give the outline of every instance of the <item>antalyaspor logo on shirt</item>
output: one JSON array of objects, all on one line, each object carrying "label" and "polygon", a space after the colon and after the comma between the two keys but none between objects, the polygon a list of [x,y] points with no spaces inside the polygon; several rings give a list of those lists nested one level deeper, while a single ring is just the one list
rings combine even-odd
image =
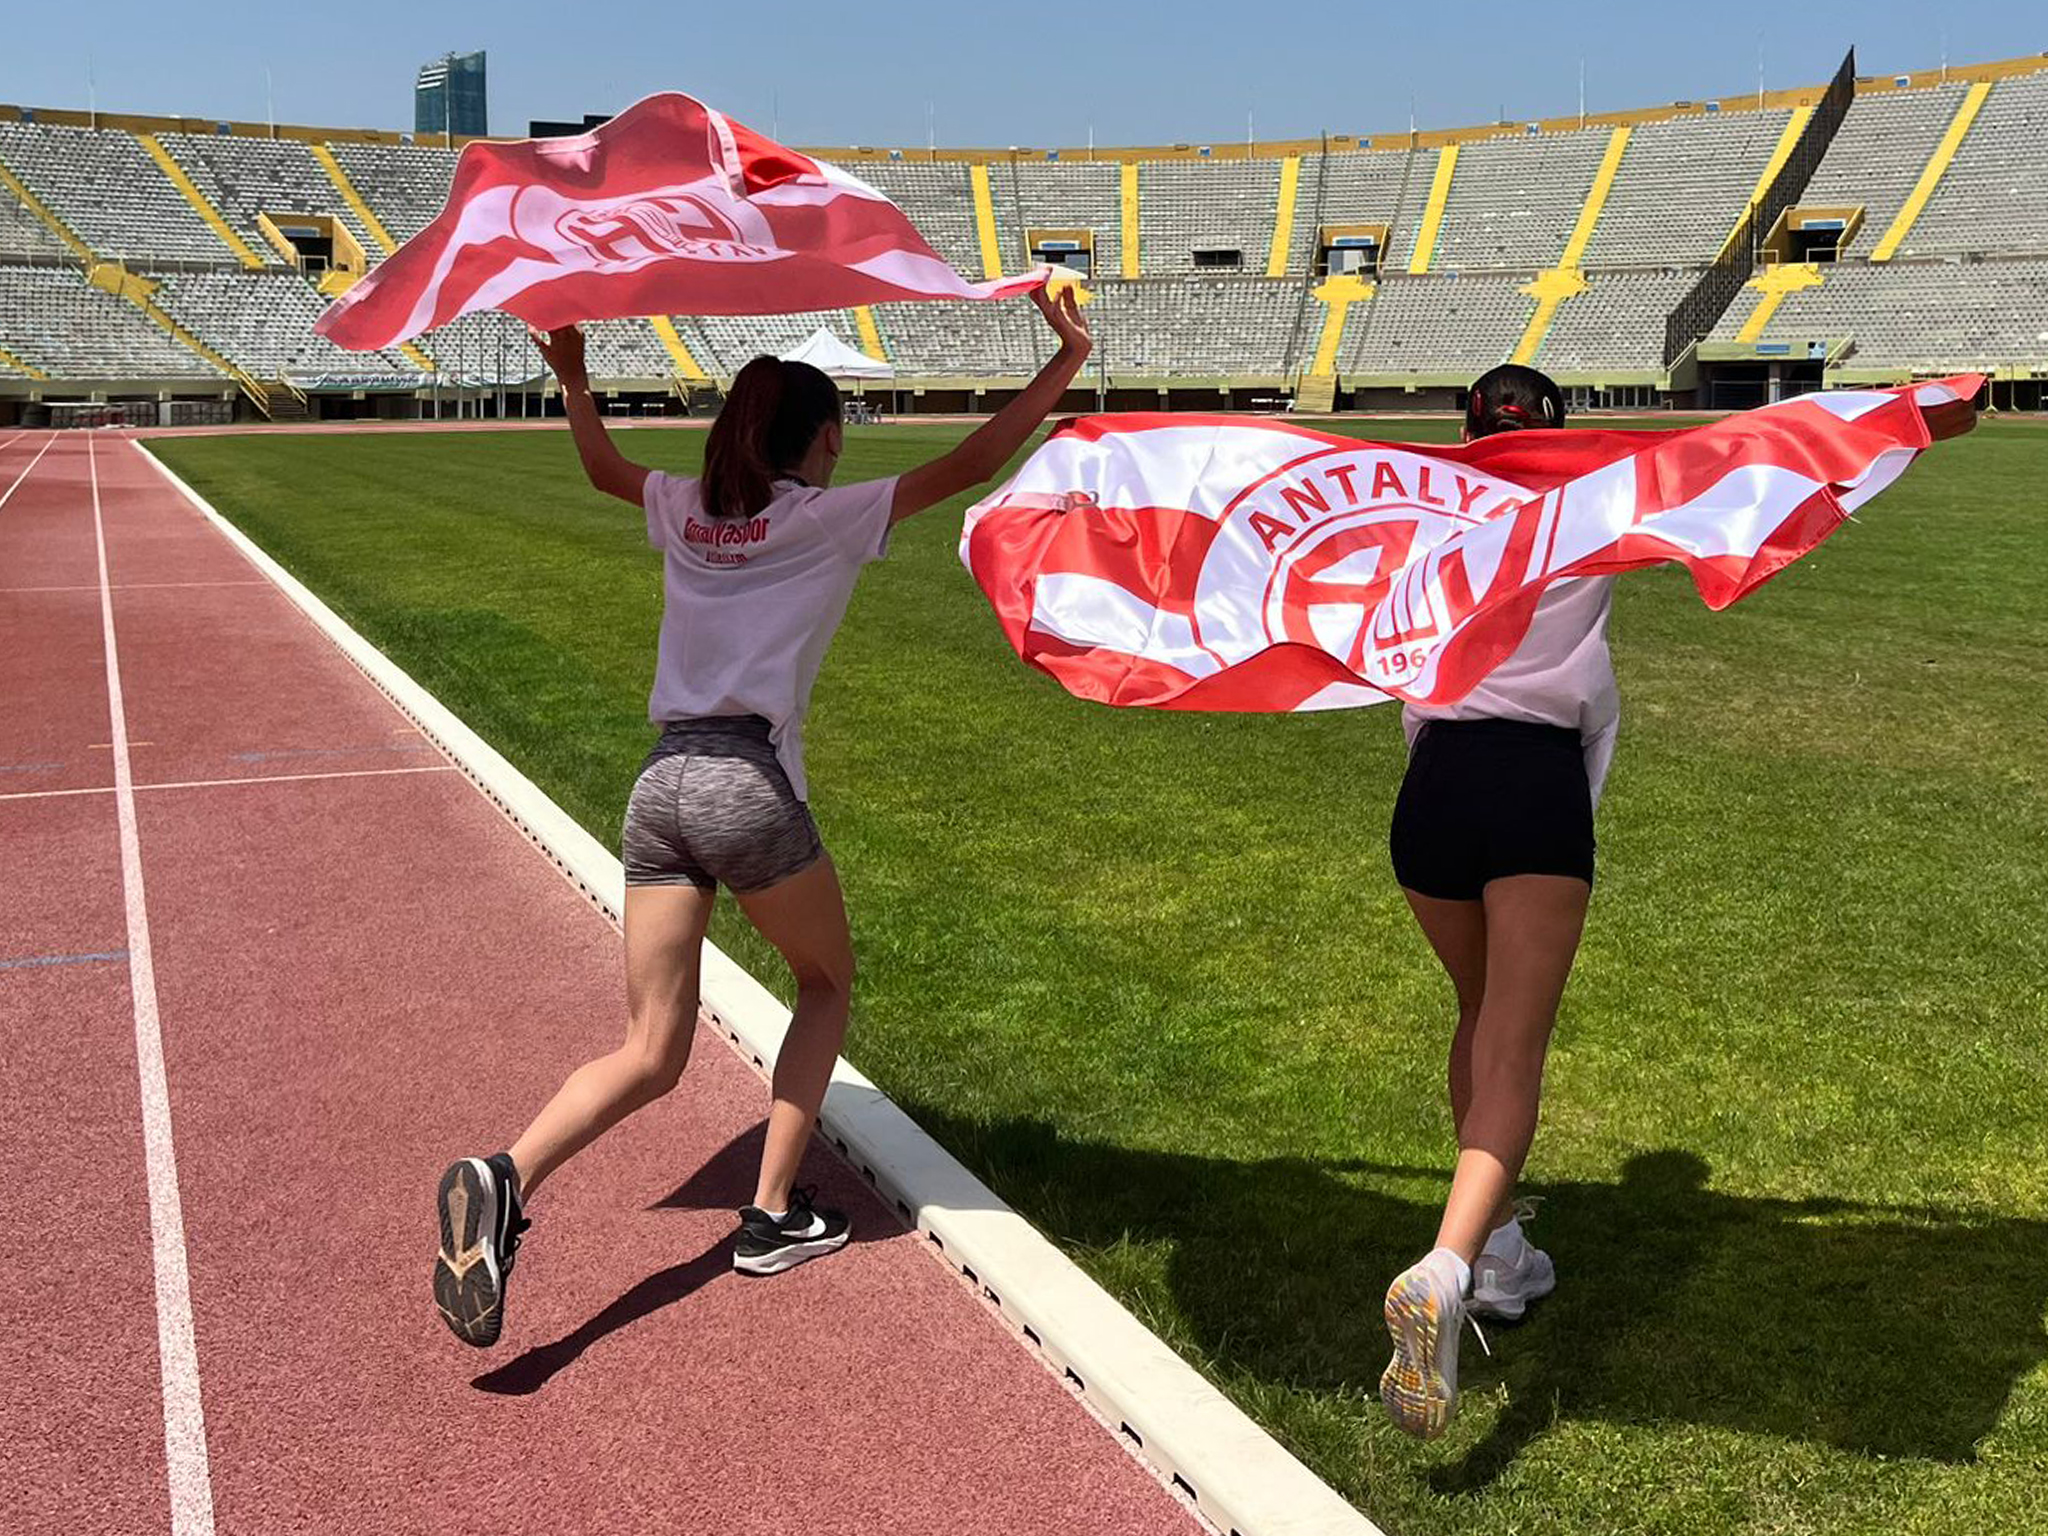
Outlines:
[{"label": "antalyaspor logo on shirt", "polygon": [[1557,580],[1679,563],[1711,608],[1732,604],[1820,543],[1857,507],[1891,483],[1932,440],[1969,430],[1981,379],[1967,376],[1893,389],[1808,395],[1689,430],[1653,432],[1535,430],[1448,448],[1359,441],[1284,423],[1165,415],[1104,416],[1065,422],[999,492],[969,510],[960,549],[1018,653],[1083,698],[1120,705],[1260,711],[1345,707],[1396,697],[1436,705],[1461,699],[1520,644],[1543,591]]},{"label": "antalyaspor logo on shirt", "polygon": [[709,564],[734,565],[747,563],[746,548],[765,542],[769,535],[772,521],[766,514],[746,519],[723,519],[707,523],[685,516],[682,536],[686,545],[695,549]]}]

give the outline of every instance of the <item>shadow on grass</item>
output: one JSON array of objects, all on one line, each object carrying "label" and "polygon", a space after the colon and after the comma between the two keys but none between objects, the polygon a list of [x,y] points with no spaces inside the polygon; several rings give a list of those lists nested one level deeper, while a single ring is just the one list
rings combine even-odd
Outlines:
[{"label": "shadow on grass", "polygon": [[[1619,1181],[1531,1184],[1526,1191],[1546,1198],[1533,1235],[1558,1261],[1560,1289],[1517,1328],[1490,1330],[1491,1360],[1467,1338],[1461,1380],[1468,1393],[1506,1384],[1508,1401],[1483,1441],[1432,1477],[1441,1493],[1483,1490],[1557,1420],[1709,1425],[1880,1456],[1967,1463],[1996,1423],[2014,1383],[2048,1356],[2048,1222],[1820,1199],[1745,1198],[1711,1191],[1707,1164],[1691,1152],[1667,1150],[1632,1157]],[[1384,1192],[1446,1178],[1442,1171],[1293,1159],[1237,1162],[1071,1141],[1040,1121],[973,1123],[919,1106],[913,1115],[1069,1248],[1096,1249],[1099,1274],[1123,1244],[1166,1244],[1165,1281],[1191,1341],[1224,1376],[1243,1374],[1294,1390],[1373,1389],[1387,1356],[1378,1303],[1387,1280],[1434,1241],[1438,1199]]]}]

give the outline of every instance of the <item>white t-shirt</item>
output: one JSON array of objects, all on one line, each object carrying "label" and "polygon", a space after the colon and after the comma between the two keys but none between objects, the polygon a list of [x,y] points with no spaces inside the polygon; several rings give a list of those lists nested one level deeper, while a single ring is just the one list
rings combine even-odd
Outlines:
[{"label": "white t-shirt", "polygon": [[760,715],[770,722],[777,755],[798,798],[808,798],[800,740],[803,720],[822,659],[844,615],[860,568],[886,553],[896,481],[893,477],[821,491],[788,479],[776,481],[774,499],[756,516],[744,520],[706,516],[697,479],[654,471],[647,477],[644,500],[650,544],[664,551],[664,609],[649,714],[656,725],[696,716]]},{"label": "white t-shirt", "polygon": [[1619,715],[1619,697],[1605,631],[1611,604],[1611,577],[1582,577],[1554,582],[1542,596],[1520,645],[1471,692],[1453,704],[1433,706],[1406,704],[1403,711],[1404,730],[1411,747],[1422,725],[1432,720],[1507,719],[1575,729],[1581,735],[1591,794],[1597,805],[1612,760]]}]

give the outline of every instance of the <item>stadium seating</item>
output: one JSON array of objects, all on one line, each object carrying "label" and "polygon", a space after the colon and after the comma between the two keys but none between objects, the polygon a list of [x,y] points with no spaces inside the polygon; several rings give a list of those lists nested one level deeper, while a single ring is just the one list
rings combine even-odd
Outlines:
[{"label": "stadium seating", "polygon": [[1383,224],[1395,231],[1394,241],[1401,239],[1403,209],[1416,165],[1420,163],[1424,180],[1416,198],[1426,195],[1430,156],[1403,149],[1398,151],[1362,151],[1304,156],[1289,259],[1290,274],[1306,274],[1314,257],[1314,247],[1321,225]]},{"label": "stadium seating", "polygon": [[956,269],[977,279],[983,272],[968,165],[955,162],[905,162],[865,162],[856,168],[860,177],[903,207],[925,238]]},{"label": "stadium seating", "polygon": [[1812,206],[1863,206],[1866,211],[1862,227],[1843,255],[1866,256],[1896,217],[1961,103],[1967,88],[1959,84],[1920,89],[1858,95],[1801,200]]},{"label": "stadium seating", "polygon": [[1583,205],[1609,138],[1608,128],[1548,136],[1507,136],[1466,146],[1460,153],[1432,266],[1438,271],[1493,269],[1533,270],[1554,265],[1562,253]]},{"label": "stadium seating", "polygon": [[[1111,383],[1291,386],[1313,373],[1319,399],[1353,388],[1440,388],[1518,353],[1584,386],[1678,389],[1665,324],[1715,261],[1814,95],[1630,114],[1625,147],[1610,121],[1266,151],[1107,156],[860,154],[849,167],[899,204],[939,252],[966,276],[1025,266],[1031,231],[1087,231],[1092,246],[1098,374]],[[7,391],[126,380],[220,384],[223,357],[239,378],[337,392],[522,383],[543,371],[519,325],[473,316],[384,354],[346,353],[313,334],[326,300],[262,221],[325,215],[352,234],[370,263],[422,229],[443,205],[458,156],[448,148],[291,128],[259,136],[191,131],[192,124],[117,118],[97,128],[0,111],[0,341]],[[1802,287],[1761,274],[1712,325],[1700,365],[1830,354],[1829,369],[1910,371],[1979,364],[2048,378],[2048,61],[1863,84],[1797,200],[1807,207],[1862,207],[1865,216],[1841,257]],[[675,319],[678,354],[647,320],[604,321],[587,328],[591,371],[602,387],[647,391],[725,380],[752,355],[788,351],[822,326],[856,349],[865,341],[853,311],[776,317]],[[950,302],[876,306],[873,331],[904,385],[1002,389],[1032,372],[1051,343],[1028,306]],[[1330,226],[1386,228],[1378,290],[1321,290],[1317,235]],[[1408,272],[1436,188],[1443,193],[1427,272]],[[1124,277],[1127,191],[1136,186],[1136,278]],[[161,314],[105,291],[140,273]],[[1284,259],[1266,276],[1288,183],[1293,187]],[[1710,309],[1671,346],[1678,353],[1716,318]],[[1604,200],[1592,194],[1604,159],[1614,174]],[[1576,228],[1576,273],[1557,273]]]},{"label": "stadium seating", "polygon": [[1297,326],[1304,312],[1304,291],[1299,283],[1280,280],[1192,277],[1106,284],[1090,312],[1102,367],[1110,379],[1186,376],[1276,376],[1286,373]]},{"label": "stadium seating", "polygon": [[342,198],[305,143],[289,139],[254,139],[223,135],[209,136],[164,134],[159,141],[241,238],[268,263],[283,263],[284,257],[269,243],[258,226],[258,214],[320,214],[338,218],[367,254],[378,253],[379,245]]},{"label": "stadium seating", "polygon": [[2048,73],[2000,81],[1992,88],[1980,112],[1899,253],[1903,257],[1971,252],[2048,251]]},{"label": "stadium seating", "polygon": [[103,257],[147,265],[177,261],[211,265],[237,264],[233,253],[163,174],[133,135],[124,131],[53,127],[0,121],[0,156],[65,225]]},{"label": "stadium seating", "polygon": [[59,239],[4,186],[0,186],[0,262],[67,261],[71,255],[69,248]]},{"label": "stadium seating", "polygon": [[822,327],[832,333],[842,342],[859,350],[859,334],[847,311],[838,310],[775,316],[735,317],[681,317],[675,321],[688,349],[708,369],[728,378],[756,355],[778,355],[792,350]]},{"label": "stadium seating", "polygon": [[875,312],[892,363],[902,377],[986,378],[1015,377],[1032,372],[1042,354],[1038,338],[1043,328],[1036,312],[1018,305],[950,301],[878,306]]},{"label": "stadium seating", "polygon": [[1268,158],[1259,160],[1167,160],[1143,164],[1139,174],[1140,271],[1144,275],[1179,275],[1197,270],[1196,251],[1238,251],[1243,274],[1263,273],[1274,230],[1279,186],[1278,161]]},{"label": "stadium seating", "polygon": [[1093,272],[1102,278],[1119,275],[1122,257],[1120,189],[1120,167],[1114,162],[1023,160],[1015,166],[1015,189],[1018,206],[1017,221],[1024,229],[1087,229],[1092,235]]},{"label": "stadium seating", "polygon": [[1604,271],[1588,274],[1588,291],[1565,301],[1558,308],[1540,353],[1544,367],[1562,374],[1595,374],[1621,372],[1656,372],[1662,361],[1664,319],[1692,285],[1696,274],[1683,270],[1662,271]]},{"label": "stadium seating", "polygon": [[1346,334],[1342,373],[1370,375],[1470,376],[1509,357],[1533,314],[1535,301],[1520,291],[1533,274],[1526,272],[1516,275],[1397,275],[1384,280],[1361,322],[1355,318]]},{"label": "stadium seating", "polygon": [[326,304],[306,280],[293,272],[210,271],[167,275],[153,297],[163,309],[198,338],[260,380],[313,379],[326,375],[358,377],[378,374],[395,379],[416,379],[422,370],[399,354],[345,352],[311,330]]},{"label": "stadium seating", "polygon": [[220,371],[151,322],[137,307],[92,285],[74,268],[0,266],[0,314],[8,318],[0,342],[12,353],[57,379],[101,380],[138,378],[220,380]]},{"label": "stadium seating", "polygon": [[[1788,295],[1772,315],[1760,338],[1772,342],[1845,341],[1852,349],[1842,360],[1863,367],[1924,371],[2040,363],[2048,342],[2048,259],[1974,263],[1898,262],[1882,265],[1851,263],[1823,268],[1823,283]],[[1758,294],[1744,293],[1714,331],[1716,340],[1736,340],[1755,310]]]},{"label": "stadium seating", "polygon": [[457,155],[449,150],[422,146],[337,143],[330,146],[335,159],[393,239],[401,243],[420,232],[444,206],[454,172]]},{"label": "stadium seating", "polygon": [[1690,115],[1636,126],[1586,256],[1587,266],[1646,266],[1703,265],[1714,260],[1740,218],[1791,116],[1784,110]]}]

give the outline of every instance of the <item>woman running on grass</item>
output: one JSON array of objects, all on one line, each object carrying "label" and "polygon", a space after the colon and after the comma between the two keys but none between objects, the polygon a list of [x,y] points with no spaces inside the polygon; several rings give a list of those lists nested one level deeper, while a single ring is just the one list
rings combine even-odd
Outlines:
[{"label": "woman running on grass", "polygon": [[[1527,1243],[1511,1199],[1536,1128],[1545,1052],[1587,912],[1596,862],[1593,813],[1613,751],[1619,700],[1605,636],[1611,578],[1558,581],[1543,595],[1520,647],[1470,694],[1449,707],[1406,706],[1403,721],[1413,752],[1393,815],[1390,842],[1394,871],[1421,928],[1454,984],[1459,1017],[1450,1052],[1449,1089],[1460,1155],[1433,1251],[1394,1280],[1384,1306],[1395,1352],[1381,1382],[1382,1399],[1400,1428],[1425,1438],[1441,1434],[1456,1409],[1458,1336],[1467,1314],[1512,1320],[1556,1285],[1551,1259]],[[1566,404],[1556,384],[1537,370],[1510,364],[1481,376],[1467,398],[1465,441],[1505,431],[1562,427]]]},{"label": "woman running on grass", "polygon": [[590,394],[579,329],[534,335],[559,380],[581,462],[597,489],[644,508],[650,542],[664,553],[664,611],[650,716],[663,729],[629,799],[623,834],[628,1022],[624,1044],[576,1070],[507,1151],[455,1161],[440,1181],[435,1301],[457,1337],[479,1347],[496,1342],[527,1203],[553,1171],[611,1127],[674,1089],[688,1059],[697,1015],[700,950],[720,884],[791,966],[799,997],[774,1073],[764,1149],[753,1202],[740,1211],[733,1265],[750,1274],[773,1274],[844,1246],[850,1229],[843,1213],[816,1208],[794,1181],[847,1024],[854,963],[840,885],[807,806],[800,731],[812,685],[862,566],[884,555],[891,524],[992,479],[1055,407],[1091,350],[1072,289],[1032,295],[1061,343],[1031,384],[949,453],[902,476],[829,489],[843,446],[840,394],[827,375],[808,365],[759,356],[740,371],[707,440],[702,478],[675,476],[628,462],[609,439]]}]

